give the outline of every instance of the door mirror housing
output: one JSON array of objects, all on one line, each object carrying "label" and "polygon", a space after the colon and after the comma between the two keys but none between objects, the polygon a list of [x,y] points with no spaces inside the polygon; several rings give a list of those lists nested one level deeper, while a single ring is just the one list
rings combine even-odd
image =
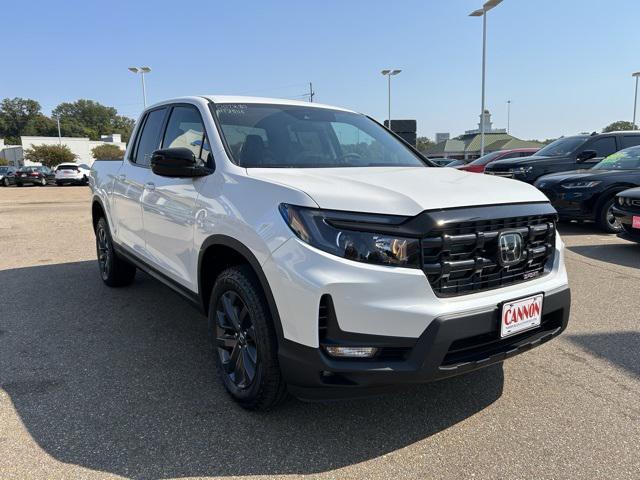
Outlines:
[{"label": "door mirror housing", "polygon": [[152,153],[151,162],[150,161],[152,171],[158,175],[168,177],[196,177],[205,176],[211,173],[210,169],[204,166],[199,165],[195,156],[190,149],[183,147],[156,150]]},{"label": "door mirror housing", "polygon": [[584,150],[578,154],[577,159],[578,162],[583,162],[591,159],[597,157],[597,152],[594,150]]}]

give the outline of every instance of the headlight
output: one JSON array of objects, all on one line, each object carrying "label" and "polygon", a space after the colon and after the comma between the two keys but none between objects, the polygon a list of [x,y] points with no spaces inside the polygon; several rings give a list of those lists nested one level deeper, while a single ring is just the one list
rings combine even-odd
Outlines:
[{"label": "headlight", "polygon": [[570,189],[589,188],[593,187],[601,183],[601,181],[589,181],[585,182],[575,182],[563,184],[561,186],[566,189]]},{"label": "headlight", "polygon": [[[403,237],[385,233],[376,233],[375,228],[384,225],[390,226],[396,224],[397,219],[403,217],[387,217],[375,215],[348,213],[322,210],[285,204],[281,204],[279,208],[285,221],[296,235],[301,240],[319,249],[340,257],[360,262],[391,266],[414,268],[420,268],[419,256],[420,252],[419,239]],[[349,228],[345,228],[342,224],[349,224]]]},{"label": "headlight", "polygon": [[512,168],[508,171],[515,175],[526,175],[532,172],[533,171],[533,167],[531,166],[527,166],[529,167],[524,167]]}]

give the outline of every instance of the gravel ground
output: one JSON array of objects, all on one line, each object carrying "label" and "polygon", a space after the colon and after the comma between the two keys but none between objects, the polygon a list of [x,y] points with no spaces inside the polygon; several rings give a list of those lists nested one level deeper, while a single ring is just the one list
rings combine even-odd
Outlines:
[{"label": "gravel ground", "polygon": [[506,363],[479,372],[370,399],[325,404],[290,401],[274,413],[260,414],[244,412],[229,400],[212,373],[204,318],[173,292],[143,274],[127,289],[108,289],[99,281],[89,218],[89,192],[85,187],[0,188],[0,479],[244,477],[307,476],[321,478],[586,478],[627,479],[640,477],[640,246],[598,232],[591,226],[570,226],[563,229],[573,296],[571,322],[563,336]]}]

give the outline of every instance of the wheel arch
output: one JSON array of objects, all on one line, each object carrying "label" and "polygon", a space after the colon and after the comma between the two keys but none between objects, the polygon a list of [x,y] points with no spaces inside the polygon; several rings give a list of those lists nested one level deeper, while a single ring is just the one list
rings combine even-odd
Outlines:
[{"label": "wheel arch", "polygon": [[249,248],[234,238],[224,235],[214,235],[207,238],[202,244],[198,258],[198,291],[203,310],[208,316],[209,304],[209,294],[218,275],[225,269],[234,265],[247,265],[251,268],[259,282],[266,299],[276,331],[279,340],[283,339],[283,330],[276,302],[265,274],[258,260]]},{"label": "wheel arch", "polygon": [[101,217],[104,217],[109,225],[109,220],[106,213],[106,210],[99,197],[94,196],[92,201],[92,205],[91,209],[92,213],[92,224],[94,232],[95,232],[98,222]]}]

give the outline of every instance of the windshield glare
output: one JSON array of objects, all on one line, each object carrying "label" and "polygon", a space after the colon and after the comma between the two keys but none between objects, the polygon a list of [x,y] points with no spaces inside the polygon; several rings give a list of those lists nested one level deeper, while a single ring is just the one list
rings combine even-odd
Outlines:
[{"label": "windshield glare", "polygon": [[586,137],[570,137],[568,138],[561,138],[544,147],[535,154],[537,156],[560,156],[570,154],[585,142]]},{"label": "windshield glare", "polygon": [[375,123],[364,115],[322,108],[299,106],[256,104],[216,104],[214,111],[234,161],[241,166],[249,168],[311,168],[400,166],[425,167],[425,163],[405,145],[394,137],[383,127]]},{"label": "windshield glare", "polygon": [[615,153],[604,158],[603,160],[593,167],[593,169],[604,170],[631,170],[640,169],[640,147],[632,147]]}]

